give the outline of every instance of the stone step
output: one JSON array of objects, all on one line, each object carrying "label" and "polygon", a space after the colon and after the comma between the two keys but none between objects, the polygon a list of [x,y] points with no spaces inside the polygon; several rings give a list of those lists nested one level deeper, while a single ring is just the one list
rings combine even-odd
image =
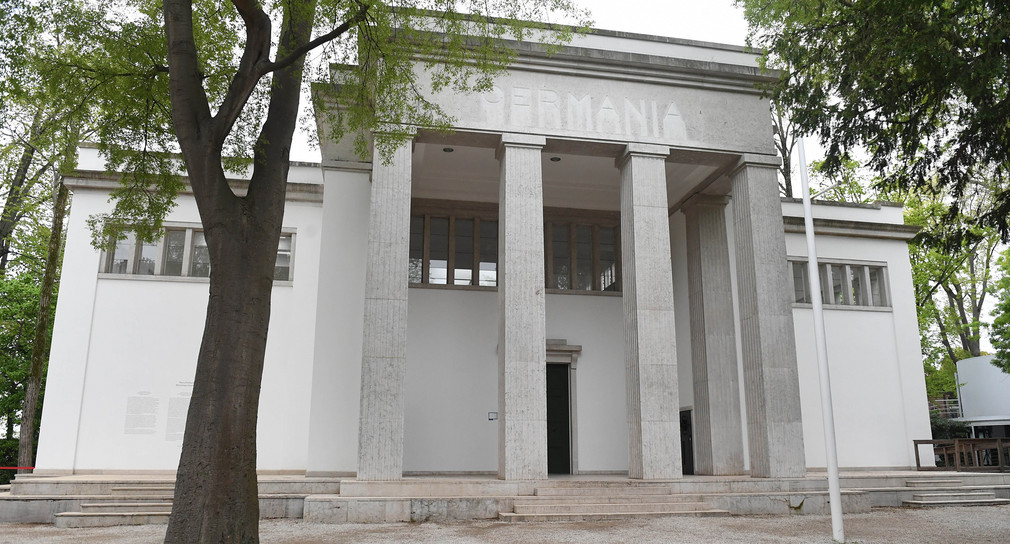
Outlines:
[{"label": "stone step", "polygon": [[954,486],[958,486],[962,485],[962,480],[958,479],[906,479],[906,487],[933,487]]},{"label": "stone step", "polygon": [[973,499],[951,500],[908,500],[902,501],[904,506],[917,507],[938,507],[961,506],[982,506],[1005,505],[1010,504],[1010,499],[1000,499],[995,498],[991,499]]},{"label": "stone step", "polygon": [[516,502],[514,506],[514,514],[591,514],[596,513],[600,514],[623,513],[664,513],[675,512],[704,511],[709,509],[708,504],[701,502],[691,502],[669,503],[665,502],[649,503],[572,503],[525,504]]},{"label": "stone step", "polygon": [[523,496],[515,500],[525,504],[546,503],[557,503],[562,502],[572,504],[584,503],[605,504],[614,504],[655,503],[661,502],[668,503],[700,502],[702,499],[700,495],[679,494],[675,495],[656,495],[652,494],[638,495],[615,495],[605,494],[605,495],[535,496]]},{"label": "stone step", "polygon": [[125,512],[115,513],[93,512],[65,512],[54,515],[54,526],[59,528],[108,527],[115,526],[134,525],[167,524],[170,516],[169,512]]},{"label": "stone step", "polygon": [[106,502],[84,503],[80,504],[81,512],[88,513],[94,512],[103,513],[138,512],[165,512],[170,513],[172,509],[172,502],[125,501],[123,502]]},{"label": "stone step", "polygon": [[973,492],[955,492],[933,493],[917,493],[913,494],[913,500],[950,500],[973,499],[995,499],[996,495],[994,491],[975,491]]},{"label": "stone step", "polygon": [[131,496],[142,495],[149,496],[170,497],[174,496],[174,486],[116,486],[111,488],[111,494],[117,496]]},{"label": "stone step", "polygon": [[548,496],[552,497],[561,496],[631,496],[654,495],[670,495],[672,490],[667,486],[625,486],[603,487],[537,487],[535,490],[535,496]]},{"label": "stone step", "polygon": [[499,519],[508,522],[523,522],[556,521],[569,522],[618,520],[642,518],[669,517],[702,517],[729,516],[729,511],[710,509],[708,510],[674,511],[639,513],[588,513],[566,514],[529,514],[499,513]]}]

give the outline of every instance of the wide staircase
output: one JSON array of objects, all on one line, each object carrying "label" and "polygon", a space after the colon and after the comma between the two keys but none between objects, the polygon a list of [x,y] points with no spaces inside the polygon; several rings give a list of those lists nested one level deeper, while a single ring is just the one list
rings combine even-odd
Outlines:
[{"label": "wide staircase", "polygon": [[[20,475],[7,490],[0,490],[0,521],[39,523],[51,522],[60,528],[158,524],[167,524],[172,509],[174,486],[174,478],[151,476],[84,476],[46,477],[31,475]],[[275,476],[260,476],[258,480],[260,518],[302,518],[305,496],[339,492],[339,481],[331,478],[311,478],[279,475]]]},{"label": "wide staircase", "polygon": [[669,484],[632,484],[625,482],[615,482],[611,484],[596,482],[579,485],[575,482],[565,485],[537,486],[533,496],[517,497],[513,504],[513,512],[501,512],[498,519],[511,522],[546,521],[590,521],[673,516],[725,516],[730,514],[725,510],[714,509],[697,495],[685,494],[672,494]]},{"label": "wide staircase", "polygon": [[131,483],[125,482],[110,488],[110,495],[82,498],[78,511],[70,511],[54,514],[54,526],[62,528],[158,524],[167,524],[171,513],[174,489],[173,483]]},{"label": "wide staircase", "polygon": [[922,479],[918,478],[906,480],[906,486],[917,490],[910,499],[902,500],[903,506],[918,507],[973,506],[1010,505],[1010,499],[997,498],[995,489],[991,487],[977,486],[964,486],[961,479]]}]

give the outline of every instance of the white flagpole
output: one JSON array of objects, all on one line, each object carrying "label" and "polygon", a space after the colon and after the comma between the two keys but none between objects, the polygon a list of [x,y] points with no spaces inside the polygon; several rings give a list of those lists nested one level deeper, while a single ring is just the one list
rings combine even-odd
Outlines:
[{"label": "white flagpole", "polygon": [[798,138],[802,199],[803,203],[805,232],[807,245],[809,289],[813,312],[814,330],[820,382],[822,412],[825,440],[830,506],[832,523],[833,539],[838,542],[844,542],[840,488],[833,410],[823,315],[823,305],[820,276],[817,259],[807,167],[803,138]]}]

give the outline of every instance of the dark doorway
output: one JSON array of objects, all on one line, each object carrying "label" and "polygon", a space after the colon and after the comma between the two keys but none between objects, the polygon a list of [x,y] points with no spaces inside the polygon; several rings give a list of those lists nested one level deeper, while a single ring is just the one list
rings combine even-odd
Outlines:
[{"label": "dark doorway", "polygon": [[569,364],[547,364],[547,449],[548,473],[555,474],[571,474],[570,428]]},{"label": "dark doorway", "polygon": [[682,452],[682,466],[684,475],[694,475],[693,442],[692,410],[682,410],[680,413],[680,427]]}]

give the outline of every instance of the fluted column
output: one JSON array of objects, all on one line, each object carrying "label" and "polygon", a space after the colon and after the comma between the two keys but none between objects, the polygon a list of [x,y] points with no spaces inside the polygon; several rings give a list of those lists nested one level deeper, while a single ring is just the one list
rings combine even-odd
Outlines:
[{"label": "fluted column", "polygon": [[546,479],[547,474],[545,283],[544,268],[543,205],[541,150],[545,143],[544,137],[510,134],[503,134],[498,153],[501,175],[499,198],[499,269],[498,284],[499,306],[499,477],[508,480]]},{"label": "fluted column", "polygon": [[777,182],[775,157],[745,156],[736,170],[731,174],[743,365],[749,444],[751,476],[760,477],[791,477],[805,475],[805,459],[792,311],[781,208]]},{"label": "fluted column", "polygon": [[388,164],[377,157],[373,164],[366,272],[360,406],[359,445],[357,476],[358,480],[392,480],[401,479],[403,458],[404,384],[406,366],[409,229],[412,142],[407,141],[395,148]]},{"label": "fluted column", "polygon": [[682,206],[686,219],[687,253],[692,361],[693,367],[695,470],[698,474],[721,475],[742,474],[744,470],[743,444],[730,265],[725,210],[728,197],[697,195]]},{"label": "fluted column", "polygon": [[630,144],[618,162],[621,173],[621,228],[623,301],[625,320],[625,349],[630,440],[629,474],[630,478],[657,479],[678,478],[682,476],[682,465],[679,422],[679,397],[675,339],[673,286],[665,168],[665,158],[670,150],[661,146]]}]

